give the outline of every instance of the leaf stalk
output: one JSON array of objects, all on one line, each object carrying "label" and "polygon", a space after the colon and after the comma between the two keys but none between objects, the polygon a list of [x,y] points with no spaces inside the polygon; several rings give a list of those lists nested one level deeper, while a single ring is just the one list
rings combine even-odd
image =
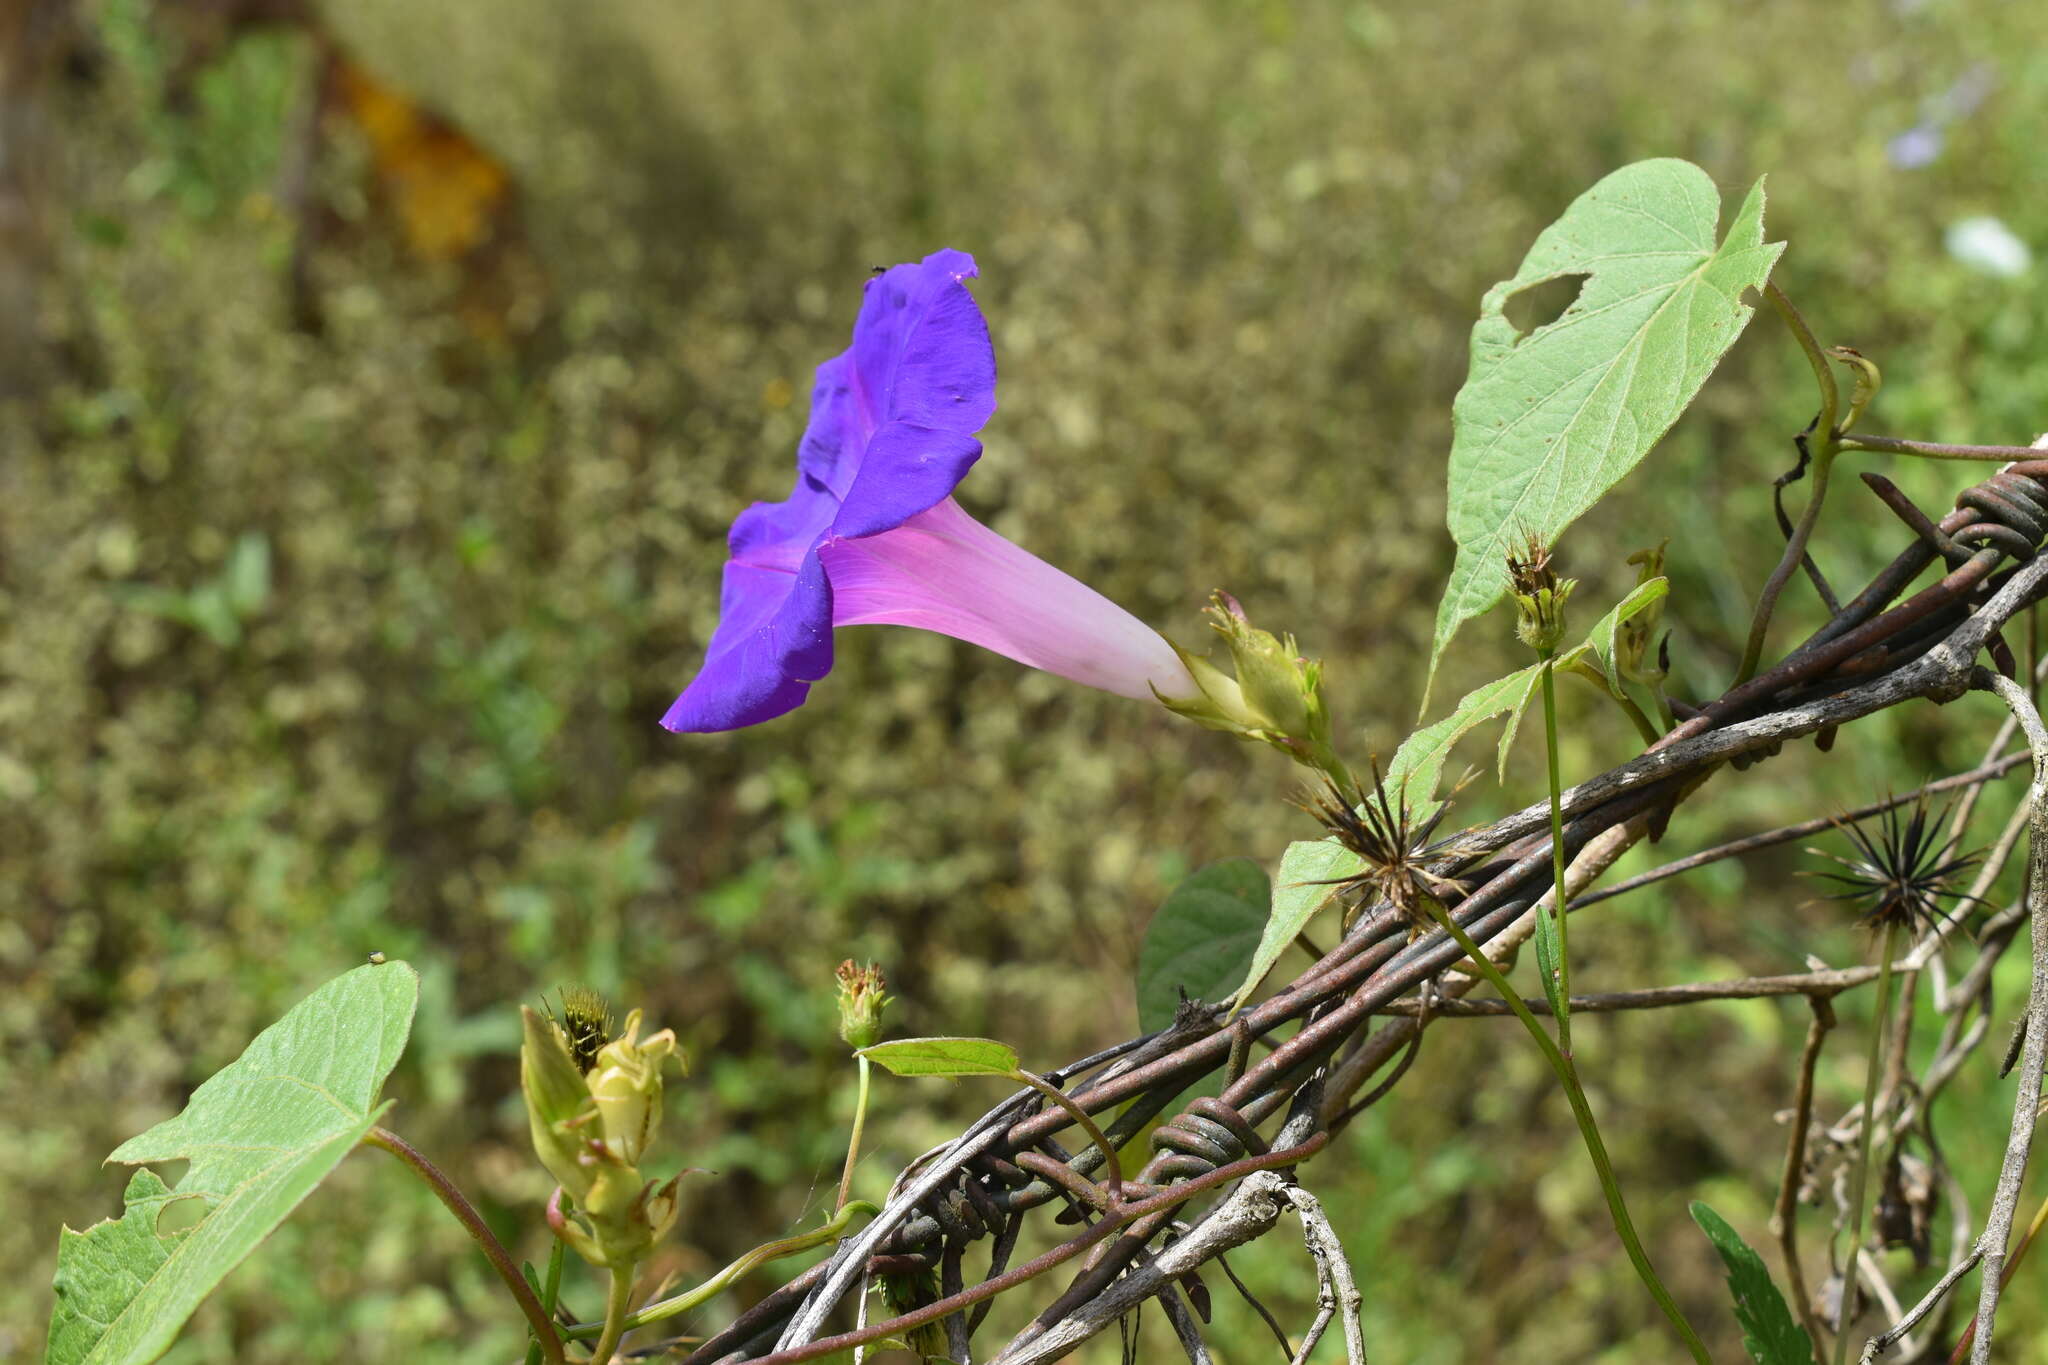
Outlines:
[{"label": "leaf stalk", "polygon": [[380,1126],[374,1127],[362,1140],[363,1145],[377,1147],[397,1157],[425,1183],[472,1236],[525,1315],[544,1358],[551,1365],[566,1365],[563,1343],[547,1313],[507,1251],[460,1189],[433,1162],[395,1133]]}]

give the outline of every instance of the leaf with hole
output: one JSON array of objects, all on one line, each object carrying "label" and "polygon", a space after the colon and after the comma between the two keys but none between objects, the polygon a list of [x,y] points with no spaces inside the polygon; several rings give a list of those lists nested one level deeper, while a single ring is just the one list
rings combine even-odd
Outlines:
[{"label": "leaf with hole", "polygon": [[861,1049],[859,1054],[901,1077],[1016,1076],[1021,1068],[1018,1055],[1011,1047],[995,1040],[959,1037],[932,1037],[896,1040]]},{"label": "leaf with hole", "polygon": [[1224,1001],[1241,984],[1251,964],[1272,909],[1272,890],[1265,871],[1250,858],[1231,858],[1204,866],[1176,886],[1152,917],[1140,954],[1135,984],[1140,1030],[1153,1033],[1172,1024],[1181,1000]]},{"label": "leaf with hole", "polygon": [[[1515,276],[1488,290],[1471,337],[1469,374],[1454,403],[1447,514],[1458,555],[1436,621],[1429,677],[1460,625],[1492,607],[1506,592],[1505,554],[1518,539],[1532,534],[1548,544],[1636,466],[1688,405],[1755,311],[1744,295],[1764,285],[1784,245],[1763,241],[1764,188],[1759,179],[1719,240],[1720,193],[1705,172],[1684,161],[1660,158],[1623,167],[1584,193],[1535,242]],[[1577,297],[1557,319],[1524,335],[1509,315],[1517,294],[1573,274],[1587,277]]]},{"label": "leaf with hole", "polygon": [[[190,1165],[174,1190],[147,1169],[130,1179],[122,1215],[78,1232],[65,1228],[60,1237],[47,1365],[140,1365],[164,1353],[198,1304],[353,1150],[389,1106],[377,1104],[380,1088],[406,1045],[417,1000],[419,978],[407,964],[393,961],[355,969],[323,985],[254,1039],[242,1056],[199,1086],[182,1112],[120,1146],[108,1160],[134,1164],[185,1159]],[[190,1226],[168,1227],[188,1211],[203,1212]]]},{"label": "leaf with hole", "polygon": [[1724,1263],[1735,1312],[1744,1333],[1744,1346],[1755,1365],[1811,1365],[1816,1355],[1810,1335],[1795,1320],[1783,1296],[1761,1258],[1723,1218],[1703,1202],[1695,1201],[1689,1206],[1693,1217],[1715,1246]]}]

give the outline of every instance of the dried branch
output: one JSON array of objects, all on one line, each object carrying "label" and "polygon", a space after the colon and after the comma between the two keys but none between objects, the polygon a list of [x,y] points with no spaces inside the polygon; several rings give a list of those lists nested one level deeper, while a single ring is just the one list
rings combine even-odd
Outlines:
[{"label": "dried branch", "polygon": [[2018,718],[2035,762],[2035,776],[2028,795],[2030,818],[2027,897],[2032,923],[2032,981],[2028,1000],[2023,1058],[2017,1084],[2010,1134],[1982,1241],[1984,1264],[1971,1359],[1974,1365],[1988,1362],[2005,1261],[2041,1097],[2044,1060],[2048,1060],[2048,730],[2026,689],[2006,678],[1981,670],[1976,682],[1996,693]]},{"label": "dried branch", "polygon": [[1316,1197],[1296,1184],[1285,1188],[1284,1195],[1301,1220],[1304,1243],[1317,1266],[1319,1311],[1317,1323],[1295,1356],[1292,1365],[1305,1365],[1323,1329],[1333,1315],[1343,1323],[1347,1365],[1366,1365],[1367,1359],[1361,1318],[1362,1299],[1342,1244]]},{"label": "dried branch", "polygon": [[[1613,1012],[1674,1007],[1709,1000],[1764,998],[1797,995],[1826,999],[1874,980],[1879,971],[1874,965],[1788,975],[1742,978],[1715,982],[1681,983],[1658,987],[1571,997],[1570,1009],[1576,1012]],[[1510,1007],[1501,1000],[1438,999],[1431,1012],[1445,1018],[1510,1015]],[[1421,1012],[1421,1001],[1401,998],[1384,1006],[1383,1013],[1412,1016]],[[1525,997],[1525,1005],[1537,1014],[1548,1012],[1548,1001]]]},{"label": "dried branch", "polygon": [[1981,1246],[1965,1259],[1951,1268],[1912,1309],[1907,1312],[1890,1328],[1867,1342],[1859,1359],[1859,1365],[1872,1365],[1893,1346],[1897,1344],[1935,1308],[1959,1280],[1979,1263],[1983,1255]]},{"label": "dried branch", "polygon": [[1185,1301],[1178,1285],[1169,1285],[1158,1297],[1162,1308],[1188,1360],[1190,1365],[1214,1365],[1213,1359],[1201,1334],[1200,1325]]},{"label": "dried branch", "polygon": [[1818,1343],[1826,1339],[1806,1283],[1798,1248],[1797,1198],[1804,1176],[1806,1146],[1812,1125],[1815,1070],[1827,1034],[1837,1023],[1829,997],[1809,996],[1812,1015],[1801,1056],[1791,1126],[1778,1194],[1770,1221],[1771,1231],[1777,1236],[1795,1306],[1811,1340]]},{"label": "dried branch", "polygon": [[995,1358],[991,1365],[1039,1365],[1059,1358],[1169,1286],[1182,1274],[1195,1269],[1216,1254],[1241,1245],[1263,1234],[1279,1219],[1287,1181],[1275,1172],[1259,1172],[1249,1177],[1187,1234],[1123,1277],[1108,1290],[1052,1328],[1026,1342],[1014,1343]]},{"label": "dried branch", "polygon": [[1573,912],[1715,862],[1831,830],[1844,822],[1855,822],[1925,797],[1965,787],[1972,798],[1981,787],[2029,760],[2024,753],[1989,760],[1978,768],[1943,778],[1842,814],[1795,823],[1727,842],[1652,869],[1576,899],[1570,908]]}]

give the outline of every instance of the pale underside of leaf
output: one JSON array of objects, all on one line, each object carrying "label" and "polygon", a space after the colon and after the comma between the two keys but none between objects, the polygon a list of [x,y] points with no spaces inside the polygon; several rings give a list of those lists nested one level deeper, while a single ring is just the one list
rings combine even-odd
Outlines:
[{"label": "pale underside of leaf", "polygon": [[[174,1191],[146,1170],[130,1181],[123,1216],[62,1236],[47,1361],[52,1365],[140,1365],[163,1353],[198,1303],[358,1144],[388,1106],[377,1104],[378,1091],[405,1047],[417,998],[418,977],[407,964],[394,961],[356,969],[325,984],[258,1036],[240,1058],[201,1085],[181,1113],[122,1145],[108,1160],[135,1163],[187,1159],[190,1167]],[[169,1238],[156,1235],[156,1219],[165,1203],[197,1197],[208,1209],[198,1224]]]},{"label": "pale underside of leaf", "polygon": [[[1704,172],[1684,161],[1661,159],[1624,166],[1587,191],[1537,240],[1516,275],[1489,290],[1472,334],[1470,372],[1454,403],[1447,520],[1458,554],[1436,621],[1430,675],[1459,626],[1492,607],[1507,592],[1506,552],[1531,535],[1548,544],[1638,464],[1684,410],[1755,311],[1743,296],[1764,284],[1784,245],[1763,242],[1764,181],[1757,181],[1720,242],[1714,237],[1721,206],[1718,190]],[[1587,276],[1579,297],[1556,321],[1523,336],[1505,314],[1512,295],[1571,274]]]}]

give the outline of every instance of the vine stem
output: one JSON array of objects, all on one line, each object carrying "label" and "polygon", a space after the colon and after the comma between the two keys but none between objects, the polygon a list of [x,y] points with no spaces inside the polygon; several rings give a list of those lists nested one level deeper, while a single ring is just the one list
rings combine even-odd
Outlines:
[{"label": "vine stem", "polygon": [[1875,1104],[1884,1042],[1889,1022],[1889,997],[1898,924],[1887,923],[1882,940],[1874,1009],[1875,1019],[1866,1066],[1862,1129],[1851,1195],[1851,1232],[1843,1278],[1843,1289],[1835,1320],[1834,1365],[1842,1365],[1846,1361],[1852,1303],[1856,1292],[1856,1277],[1864,1230],[1865,1206],[1876,1121]]},{"label": "vine stem", "polygon": [[1901,454],[1925,458],[1968,461],[2002,462],[2041,459],[2043,452],[2037,447],[1937,443],[1872,435],[1843,435],[1840,440],[1841,449]]},{"label": "vine stem", "polygon": [[850,1188],[861,1143],[866,1112],[869,1100],[871,1071],[869,1059],[856,1053],[858,1068],[858,1088],[855,1114],[850,1135],[848,1148],[835,1206],[835,1213],[847,1205],[850,1195]]},{"label": "vine stem", "polygon": [[1839,438],[1836,428],[1840,397],[1829,361],[1803,317],[1774,282],[1766,282],[1765,293],[1795,337],[1813,369],[1821,398],[1821,408],[1814,422],[1810,453],[1813,464],[1812,487],[1807,505],[1780,560],[1762,589],[1736,680],[1737,686],[1752,679],[1759,666],[1770,622],[1779,595],[1803,559],[1823,504]]},{"label": "vine stem", "polygon": [[1084,1108],[1058,1087],[1031,1072],[1018,1068],[1011,1073],[1011,1077],[1042,1092],[1081,1126],[1105,1158],[1106,1188],[1110,1210],[1122,1203],[1122,1174],[1119,1154]]},{"label": "vine stem", "polygon": [[2048,729],[2023,686],[1979,667],[1974,684],[1997,693],[2020,723],[2036,767],[2027,805],[2029,831],[2026,890],[2023,901],[2031,928],[2032,969],[2010,1133],[1981,1243],[1985,1253],[1970,1359],[1974,1365],[1989,1362],[1995,1318],[2003,1285],[2008,1246],[2032,1141],[2041,1096],[2044,1069],[2048,1069]]},{"label": "vine stem", "polygon": [[1564,1089],[1597,1174],[1617,1232],[1641,1280],[1699,1365],[1712,1365],[1709,1354],[1649,1262],[1625,1205],[1612,1166],[1571,1058],[1556,1045],[1496,965],[1447,911],[1431,900],[1432,915],[1511,1008],[1542,1051]]},{"label": "vine stem", "polygon": [[612,1266],[604,1324],[590,1359],[590,1365],[609,1365],[618,1345],[626,1330],[629,1317],[634,1277],[634,1266]]},{"label": "vine stem", "polygon": [[1545,725],[1555,898],[1548,912],[1539,907],[1536,913],[1553,915],[1557,940],[1557,960],[1554,966],[1558,1006],[1555,1012],[1559,1049],[1566,1058],[1573,1056],[1570,1027],[1570,982],[1568,948],[1568,895],[1562,809],[1553,659],[1547,650],[1542,662],[1541,683]]},{"label": "vine stem", "polygon": [[[621,1330],[633,1330],[691,1311],[763,1264],[836,1240],[856,1216],[872,1217],[880,1211],[874,1204],[863,1200],[850,1200],[830,1221],[815,1230],[753,1248],[692,1289],[648,1305],[624,1318]],[[577,1340],[600,1335],[606,1324],[595,1322],[574,1325],[565,1331],[568,1339]]]},{"label": "vine stem", "polygon": [[565,1365],[564,1346],[547,1312],[503,1246],[461,1190],[423,1154],[393,1132],[378,1125],[362,1138],[362,1145],[377,1147],[394,1155],[428,1185],[476,1241],[526,1317],[548,1365]]},{"label": "vine stem", "polygon": [[[551,1238],[551,1246],[541,1293],[541,1302],[543,1309],[552,1323],[559,1299],[559,1291],[566,1246],[559,1238]],[[539,1341],[530,1342],[524,1365],[541,1365],[541,1349]]]}]

